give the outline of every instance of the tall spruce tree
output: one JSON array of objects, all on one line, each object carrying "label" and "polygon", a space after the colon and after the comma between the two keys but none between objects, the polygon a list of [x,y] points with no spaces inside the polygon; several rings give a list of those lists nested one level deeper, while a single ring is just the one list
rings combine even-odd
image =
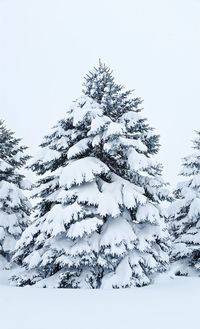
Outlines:
[{"label": "tall spruce tree", "polygon": [[200,274],[200,132],[197,132],[197,136],[194,142],[195,153],[183,159],[182,165],[182,169],[180,174],[186,178],[186,180],[179,183],[174,193],[175,200],[171,205],[169,211],[169,216],[171,225],[171,229],[173,237],[172,260],[177,262],[176,267],[176,275],[185,275],[197,273]]},{"label": "tall spruce tree", "polygon": [[27,185],[25,182],[25,178],[19,171],[30,157],[25,153],[26,147],[20,145],[20,139],[16,139],[13,133],[7,129],[2,121],[0,121],[0,268],[7,268],[13,252],[16,242],[19,238],[24,230],[28,225],[31,206],[27,199],[24,195],[22,191]]},{"label": "tall spruce tree", "polygon": [[157,152],[159,147],[158,137],[149,126],[146,120],[139,116],[141,100],[137,98],[131,98],[131,91],[124,92],[122,87],[115,83],[112,73],[106,66],[100,63],[99,67],[94,69],[85,79],[83,97],[75,101],[66,114],[65,118],[59,121],[53,129],[52,133],[46,136],[41,146],[41,153],[38,159],[32,164],[32,170],[41,175],[34,192],[34,196],[40,198],[37,208],[37,212],[35,220],[32,224],[23,234],[17,245],[14,260],[25,267],[26,271],[12,278],[18,286],[37,284],[44,286],[83,288],[103,288],[110,287],[117,288],[133,286],[142,286],[150,283],[154,274],[165,270],[168,265],[168,235],[160,202],[168,197],[168,192],[161,176],[162,166],[152,161],[151,156]]}]

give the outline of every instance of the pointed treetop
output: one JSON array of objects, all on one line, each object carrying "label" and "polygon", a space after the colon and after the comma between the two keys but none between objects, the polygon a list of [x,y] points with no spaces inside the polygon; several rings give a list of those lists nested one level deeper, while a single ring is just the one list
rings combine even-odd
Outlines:
[{"label": "pointed treetop", "polygon": [[200,174],[200,152],[199,154],[200,148],[200,131],[196,131],[197,136],[196,137],[193,141],[193,149],[196,151],[194,152],[188,156],[184,157],[182,160],[182,168],[180,172],[180,175],[187,177],[191,177],[194,175]]},{"label": "pointed treetop", "polygon": [[197,135],[195,139],[193,141],[194,147],[193,145],[194,149],[200,150],[200,131],[195,131]]},{"label": "pointed treetop", "polygon": [[21,139],[19,138],[15,138],[13,132],[7,129],[5,125],[3,120],[0,120],[0,159],[8,163],[9,165],[14,166],[19,169],[20,168],[24,166],[26,162],[26,161],[31,157],[23,152],[28,148],[26,146],[20,145]]},{"label": "pointed treetop", "polygon": [[[99,103],[101,102],[105,91],[107,92],[113,88],[115,84],[114,79],[112,75],[112,71],[104,64],[102,63],[100,59],[99,60],[99,65],[98,67],[94,67],[85,77],[85,81],[83,85],[84,89],[83,90],[84,94],[94,99]],[[118,85],[118,91],[122,89],[122,87]]]},{"label": "pointed treetop", "polygon": [[104,64],[99,59],[99,63],[98,67],[94,67],[85,77],[85,81],[83,85],[83,93],[87,96],[91,97],[93,99],[103,107],[104,113],[113,117],[113,118],[117,118],[123,114],[128,112],[133,111],[137,112],[142,109],[137,107],[142,103],[141,99],[137,97],[132,99],[131,95],[133,91],[132,90],[124,91],[124,87],[121,85],[116,83],[113,74],[112,70]]}]

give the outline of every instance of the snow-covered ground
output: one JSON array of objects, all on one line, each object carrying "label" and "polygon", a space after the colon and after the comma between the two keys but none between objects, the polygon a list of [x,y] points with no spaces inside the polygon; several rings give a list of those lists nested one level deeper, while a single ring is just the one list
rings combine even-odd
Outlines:
[{"label": "snow-covered ground", "polygon": [[57,328],[62,329],[78,328],[89,329],[119,329],[123,328],[140,329],[182,329],[199,328],[199,321],[198,317],[199,311],[200,282],[200,278],[188,278],[184,277],[171,279],[164,275],[162,276],[162,280],[151,286],[143,288],[112,290],[79,290],[57,289],[23,288],[19,288],[9,287],[7,279],[9,271],[0,271],[0,329],[53,329]]}]

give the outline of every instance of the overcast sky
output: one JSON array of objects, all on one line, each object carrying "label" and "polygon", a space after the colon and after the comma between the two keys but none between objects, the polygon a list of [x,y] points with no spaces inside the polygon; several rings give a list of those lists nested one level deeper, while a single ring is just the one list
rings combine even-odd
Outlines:
[{"label": "overcast sky", "polygon": [[194,136],[193,130],[200,129],[200,0],[69,0],[0,0],[0,117],[5,120],[9,128],[15,131],[34,152],[42,137],[58,119],[64,116],[67,106],[76,98],[80,96],[83,77],[88,70],[98,63],[99,58],[112,68],[118,82],[125,85],[129,89],[135,89],[135,95],[144,98],[144,108],[143,115],[147,117],[150,123],[161,136],[161,142],[162,146],[158,157],[165,167],[164,174],[166,179],[174,185],[177,180],[176,176],[180,167],[180,158],[191,152],[191,141]]}]

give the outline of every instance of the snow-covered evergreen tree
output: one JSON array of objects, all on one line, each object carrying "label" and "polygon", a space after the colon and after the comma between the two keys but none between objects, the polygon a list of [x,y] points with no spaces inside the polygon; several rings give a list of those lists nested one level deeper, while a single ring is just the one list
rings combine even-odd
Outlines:
[{"label": "snow-covered evergreen tree", "polygon": [[2,121],[0,121],[0,268],[7,268],[13,252],[17,239],[19,239],[23,231],[28,225],[28,220],[30,213],[30,204],[22,191],[27,185],[24,177],[18,170],[24,166],[29,157],[25,152],[26,147],[20,145],[20,139],[16,139],[13,133],[7,129]]},{"label": "snow-covered evergreen tree", "polygon": [[140,117],[140,108],[141,100],[137,98],[131,98],[131,91],[124,92],[122,87],[116,84],[110,70],[104,65],[100,63],[99,67],[94,69],[86,78],[82,97],[74,102],[66,114],[65,118],[54,127],[52,133],[45,137],[41,147],[41,153],[38,159],[33,163],[32,168],[41,178],[38,182],[33,195],[39,197],[40,201],[37,206],[37,214],[34,222],[23,234],[17,245],[14,259],[27,270],[13,278],[15,284],[22,286],[28,284],[32,285],[44,279],[39,285],[46,286],[79,288],[83,287],[94,288],[142,286],[150,283],[153,275],[157,272],[164,271],[168,265],[168,235],[160,202],[168,197],[168,193],[161,176],[162,166],[152,161],[151,156],[157,152],[159,147],[158,137],[149,126],[146,120]]},{"label": "snow-covered evergreen tree", "polygon": [[176,266],[176,275],[187,275],[195,272],[200,274],[200,132],[197,132],[197,136],[194,142],[194,146],[195,152],[189,156],[184,158],[182,164],[182,169],[180,174],[186,178],[186,180],[179,183],[174,193],[175,200],[171,205],[169,209],[169,214],[173,238],[172,261],[177,261]]}]

